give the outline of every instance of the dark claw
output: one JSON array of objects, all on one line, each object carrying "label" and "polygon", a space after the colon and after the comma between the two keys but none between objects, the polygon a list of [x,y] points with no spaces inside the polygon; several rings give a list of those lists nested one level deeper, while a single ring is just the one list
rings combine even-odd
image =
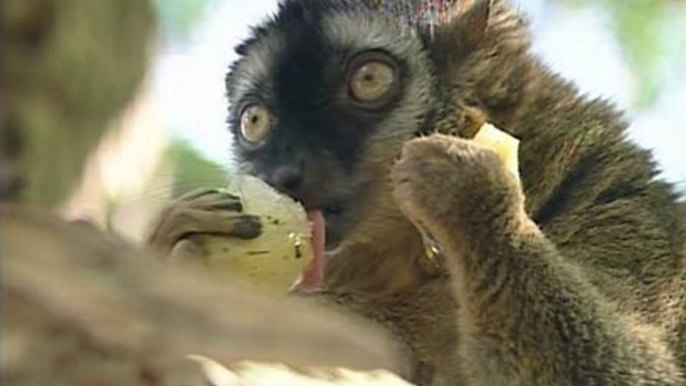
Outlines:
[{"label": "dark claw", "polygon": [[250,215],[244,215],[237,219],[237,220],[233,227],[233,232],[235,237],[245,239],[252,239],[258,237],[262,232],[262,224],[259,217]]}]

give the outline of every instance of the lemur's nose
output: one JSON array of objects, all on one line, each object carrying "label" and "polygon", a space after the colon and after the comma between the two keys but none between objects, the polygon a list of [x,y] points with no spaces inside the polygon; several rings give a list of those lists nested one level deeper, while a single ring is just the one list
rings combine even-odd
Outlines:
[{"label": "lemur's nose", "polygon": [[295,166],[279,166],[267,177],[267,182],[276,189],[284,193],[291,195],[296,194],[303,180],[303,175],[301,169]]}]

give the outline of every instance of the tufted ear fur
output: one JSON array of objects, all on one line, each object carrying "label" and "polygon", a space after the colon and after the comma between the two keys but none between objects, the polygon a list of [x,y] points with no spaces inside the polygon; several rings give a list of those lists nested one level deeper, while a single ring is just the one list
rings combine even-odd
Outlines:
[{"label": "tufted ear fur", "polygon": [[[438,25],[429,44],[441,93],[445,93],[449,105],[445,106],[444,115],[454,117],[464,116],[469,122],[470,109],[479,110],[489,120],[496,119],[503,123],[515,118],[527,103],[530,88],[535,82],[535,71],[529,53],[530,39],[527,23],[505,0],[474,0],[452,15],[451,19]],[[461,136],[466,129],[459,122],[451,124],[444,122]]]},{"label": "tufted ear fur", "polygon": [[463,57],[469,52],[474,50],[483,40],[488,26],[491,10],[492,3],[488,0],[478,0],[470,6],[465,3],[455,10],[447,14],[448,18],[435,29],[433,41],[435,47],[448,47],[453,46],[456,50],[439,50],[442,52],[436,52],[437,58],[443,59],[443,62],[452,62],[458,57]]},{"label": "tufted ear fur", "polygon": [[527,26],[522,16],[515,12],[506,0],[474,0],[455,5],[456,10],[446,13],[446,17],[435,29],[433,44],[437,47],[450,47],[457,48],[437,55],[454,63],[459,57],[464,58],[470,53],[484,47],[484,45],[498,43],[502,46],[508,45],[513,46],[528,47],[530,42]]}]

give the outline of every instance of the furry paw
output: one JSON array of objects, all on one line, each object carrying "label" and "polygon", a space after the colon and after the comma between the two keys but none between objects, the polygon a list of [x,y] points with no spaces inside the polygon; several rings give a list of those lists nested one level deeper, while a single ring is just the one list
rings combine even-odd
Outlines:
[{"label": "furry paw", "polygon": [[512,174],[507,171],[496,153],[471,141],[451,136],[435,134],[431,136],[415,139],[407,143],[404,147],[399,161],[394,165],[391,175],[394,185],[394,198],[401,211],[416,225],[432,234],[445,228],[455,231],[464,229],[488,219],[493,219],[511,212],[522,206],[522,193],[518,183]]},{"label": "furry paw", "polygon": [[212,234],[223,235],[243,239],[250,239],[259,236],[262,231],[262,224],[259,217],[242,213],[243,207],[239,197],[216,189],[201,188],[184,195],[171,204],[163,211],[154,225],[148,239],[148,245],[157,250],[164,253],[190,255],[199,253],[200,249],[193,245],[193,235],[202,234]]}]

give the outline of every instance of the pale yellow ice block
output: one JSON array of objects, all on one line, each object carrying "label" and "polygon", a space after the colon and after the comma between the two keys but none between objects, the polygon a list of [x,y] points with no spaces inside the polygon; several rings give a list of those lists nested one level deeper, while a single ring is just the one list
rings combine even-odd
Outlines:
[{"label": "pale yellow ice block", "polygon": [[485,123],[479,130],[473,139],[475,142],[496,152],[504,163],[506,168],[514,174],[519,179],[518,153],[519,147],[519,140],[501,130],[489,123]]},{"label": "pale yellow ice block", "polygon": [[299,279],[302,272],[313,259],[311,225],[302,206],[288,196],[280,194],[260,179],[245,175],[236,175],[232,179],[226,191],[241,197],[245,214],[257,215],[261,218],[263,229],[262,234],[255,239],[247,240],[217,236],[203,236],[200,241],[210,269],[228,280],[239,280],[258,289],[274,294],[285,294]]}]

